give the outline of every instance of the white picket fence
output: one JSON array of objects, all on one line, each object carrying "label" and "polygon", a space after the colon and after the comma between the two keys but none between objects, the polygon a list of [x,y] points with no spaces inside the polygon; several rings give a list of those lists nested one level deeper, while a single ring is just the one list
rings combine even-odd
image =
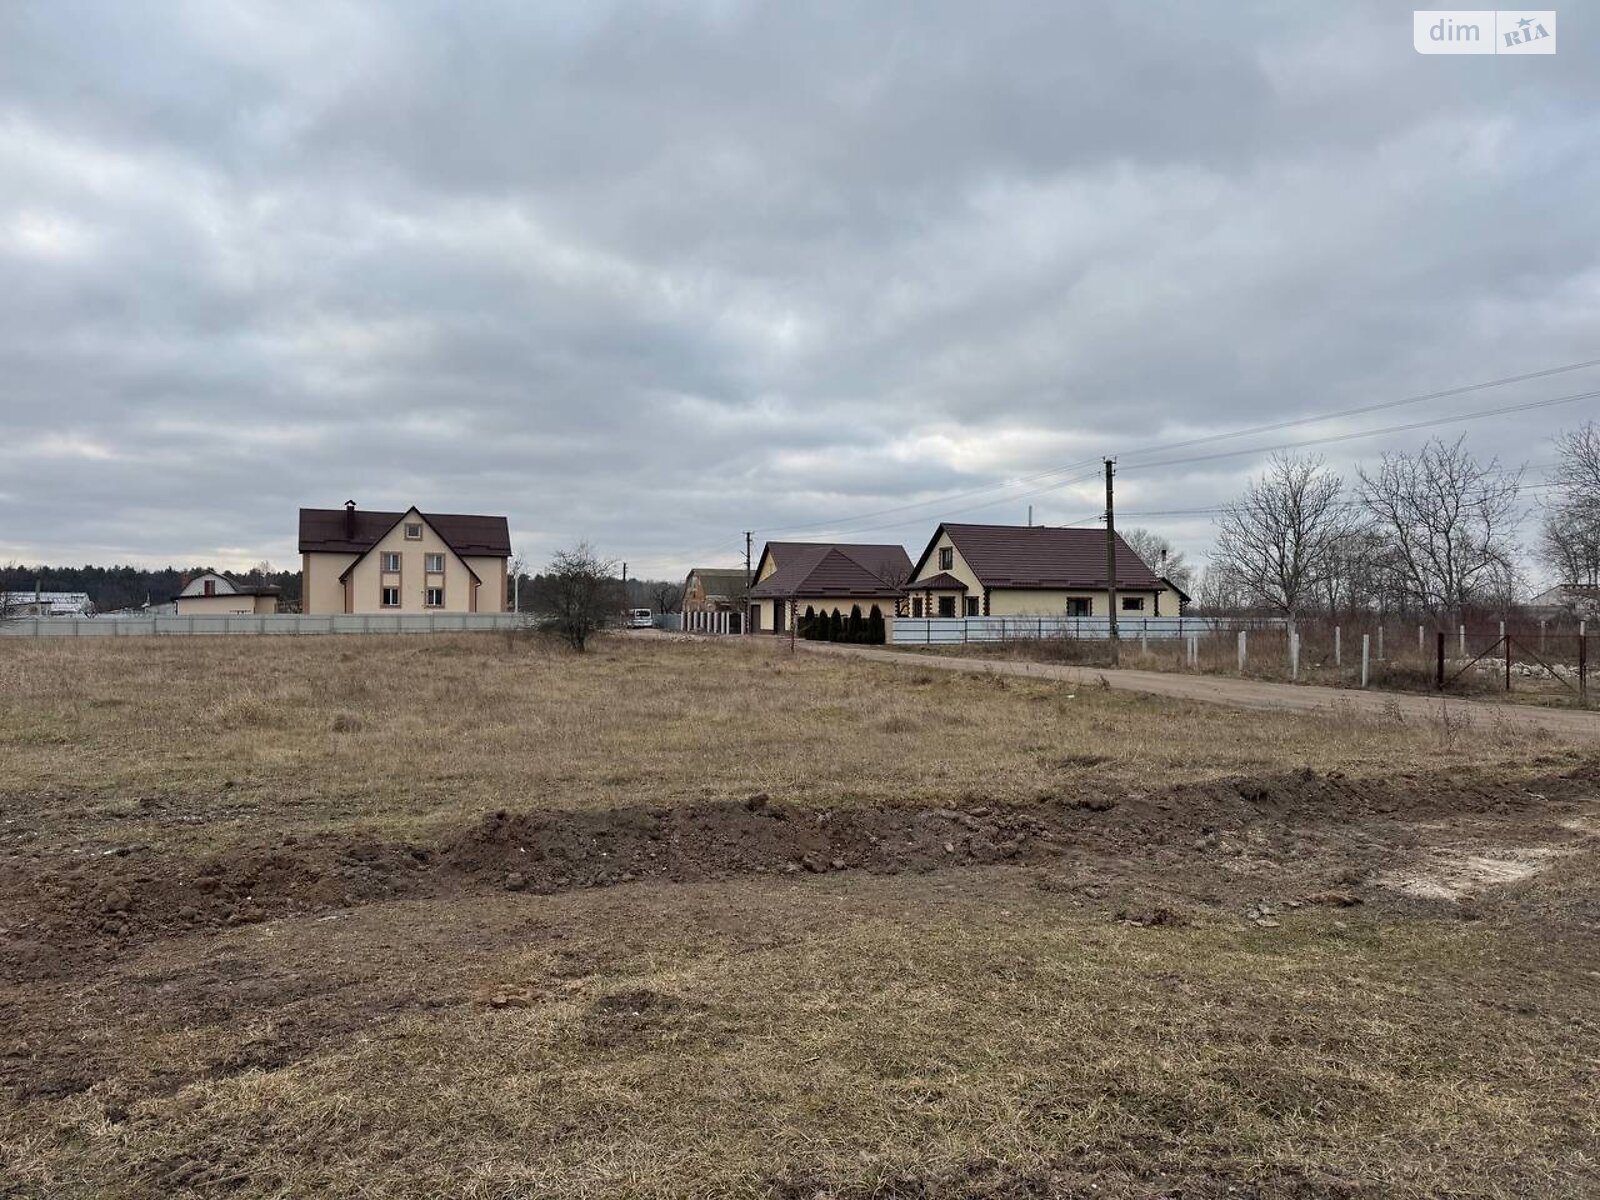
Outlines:
[{"label": "white picket fence", "polygon": [[424,634],[428,633],[506,630],[518,628],[530,620],[525,613],[443,613],[439,614],[225,615],[163,615],[144,617],[53,618],[25,618],[0,621],[0,636],[43,637],[108,637],[220,635]]},{"label": "white picket fence", "polygon": [[[947,645],[1052,638],[1103,640],[1109,639],[1109,619],[1105,617],[1029,616],[992,616],[959,618],[893,618],[888,640],[894,645]],[[1282,627],[1282,621],[1253,619],[1244,623],[1236,619],[1173,616],[1118,619],[1118,635],[1124,641],[1176,640],[1245,628]]]}]

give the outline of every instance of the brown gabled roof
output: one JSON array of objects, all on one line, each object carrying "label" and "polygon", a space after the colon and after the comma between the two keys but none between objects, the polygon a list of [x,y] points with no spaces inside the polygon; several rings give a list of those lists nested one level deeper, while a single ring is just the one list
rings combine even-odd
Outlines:
[{"label": "brown gabled roof", "polygon": [[941,572],[924,579],[919,579],[913,584],[907,586],[908,591],[968,590],[968,586],[960,579],[947,572]]},{"label": "brown gabled roof", "polygon": [[903,546],[896,544],[879,544],[767,542],[756,571],[771,556],[781,568],[797,555],[804,556],[826,548],[836,549],[879,578],[893,582],[902,582],[910,572],[910,560]]},{"label": "brown gabled roof", "polygon": [[[1105,531],[1089,528],[989,525],[945,523],[938,527],[915,568],[920,572],[942,533],[946,534],[983,587],[1006,589],[1102,589],[1107,586]],[[1164,583],[1118,535],[1115,548],[1116,582],[1120,590],[1160,590]]]},{"label": "brown gabled roof", "polygon": [[772,556],[777,565],[773,573],[750,589],[753,598],[803,596],[826,597],[885,597],[897,594],[899,587],[891,580],[907,578],[910,571],[910,560],[903,547],[896,545],[865,545],[814,543],[769,543],[762,557]]},{"label": "brown gabled roof", "polygon": [[[389,532],[411,509],[397,512],[356,509],[352,516],[344,509],[303,509],[299,509],[299,552],[363,553]],[[425,513],[417,511],[457,555],[510,557],[512,553],[507,518],[499,516]]]},{"label": "brown gabled roof", "polygon": [[698,577],[707,596],[742,597],[747,592],[746,576],[743,568],[731,569],[712,569],[694,568],[685,579],[685,588],[689,578]]}]

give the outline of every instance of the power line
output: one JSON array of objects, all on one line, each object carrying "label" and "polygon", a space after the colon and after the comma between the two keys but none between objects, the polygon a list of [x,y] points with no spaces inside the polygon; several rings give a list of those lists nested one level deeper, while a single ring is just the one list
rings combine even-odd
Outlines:
[{"label": "power line", "polygon": [[[1264,447],[1252,447],[1201,455],[1133,464],[1125,469],[1135,470],[1217,460],[1249,454],[1258,454],[1352,440],[1530,410],[1599,397],[1600,389],[1592,391],[1534,401],[1361,431],[1356,431]],[[1095,478],[1099,472],[1092,473],[984,503],[943,512],[941,519],[1017,501]],[[834,526],[812,526],[808,529],[815,537],[823,534],[852,535],[896,528],[907,522],[897,521],[873,526],[845,529]]]},{"label": "power line", "polygon": [[1588,368],[1600,364],[1597,358],[1507,377],[1460,386],[1398,399],[1264,425],[1251,428],[1220,433],[1134,450],[1127,453],[1151,453],[1177,449],[1245,436],[1374,412],[1422,402],[1450,397]]},{"label": "power line", "polygon": [[[1131,449],[1125,454],[1151,454],[1333,420],[1549,377],[1600,365],[1600,357],[1391,400],[1178,441]],[[849,529],[842,528],[882,516],[944,506],[956,500],[992,493],[1078,470],[1096,460],[1088,459],[1034,474],[919,501],[850,515],[825,528],[815,523],[758,530],[764,537],[799,531],[813,533],[821,529],[851,533],[873,532],[906,523],[901,521]],[[1592,392],[1563,398],[1351,434],[1338,435],[1275,446],[1140,464],[1132,466],[1161,466],[1216,459],[1240,454],[1269,452],[1410,429],[1589,398],[1600,393]],[[956,510],[958,514],[1024,499],[1084,480],[1070,479],[1002,497],[992,502]]]},{"label": "power line", "polygon": [[[1096,471],[1088,474],[1051,484],[1041,488],[954,510],[946,510],[939,516],[941,520],[1014,502],[1096,478],[1100,473]],[[902,520],[873,526],[845,529],[829,526],[794,527],[808,530],[813,537],[828,534],[849,536],[897,528],[913,520],[925,520],[929,517],[908,517]]]},{"label": "power line", "polygon": [[1326,436],[1270,446],[1249,448],[1171,459],[1134,463],[1127,469],[1136,470],[1218,460],[1248,454],[1258,454],[1351,440],[1508,414],[1600,397],[1600,389],[1564,396],[1373,429]]},{"label": "power line", "polygon": [[[889,514],[927,507],[934,507],[959,499],[1010,488],[1050,476],[1068,473],[1098,460],[1084,459],[1064,466],[964,491],[952,493],[932,499],[853,515],[842,519],[840,524],[851,524]],[[767,536],[801,530],[812,530],[818,527],[814,524],[756,530]],[[1006,497],[994,502],[1001,503],[1020,497]],[[876,528],[888,528],[892,525],[881,525]]]}]

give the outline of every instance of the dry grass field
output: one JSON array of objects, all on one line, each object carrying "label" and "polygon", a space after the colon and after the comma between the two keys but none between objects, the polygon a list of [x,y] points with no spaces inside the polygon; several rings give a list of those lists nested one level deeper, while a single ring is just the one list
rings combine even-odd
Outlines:
[{"label": "dry grass field", "polygon": [[525,638],[477,637],[0,642],[0,1196],[937,1197],[1508,1197],[1600,1194],[1600,760],[1595,746],[1413,721],[1259,714],[1016,678],[965,676],[725,642],[616,637],[577,657]]}]

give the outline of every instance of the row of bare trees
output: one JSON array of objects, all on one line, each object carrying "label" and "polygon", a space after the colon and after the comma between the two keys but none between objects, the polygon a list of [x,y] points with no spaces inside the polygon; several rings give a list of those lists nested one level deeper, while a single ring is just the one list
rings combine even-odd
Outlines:
[{"label": "row of bare trees", "polygon": [[[1293,621],[1310,613],[1401,612],[1445,617],[1480,608],[1504,608],[1513,603],[1518,584],[1518,535],[1524,519],[1522,468],[1503,467],[1498,459],[1479,460],[1463,444],[1435,439],[1415,453],[1385,453],[1372,471],[1360,469],[1351,483],[1314,456],[1275,455],[1265,473],[1219,515],[1217,542],[1200,587],[1200,600],[1206,607],[1267,609]],[[1600,430],[1591,424],[1557,439],[1558,464],[1541,522],[1540,557],[1568,583],[1592,584],[1600,580]]]}]

